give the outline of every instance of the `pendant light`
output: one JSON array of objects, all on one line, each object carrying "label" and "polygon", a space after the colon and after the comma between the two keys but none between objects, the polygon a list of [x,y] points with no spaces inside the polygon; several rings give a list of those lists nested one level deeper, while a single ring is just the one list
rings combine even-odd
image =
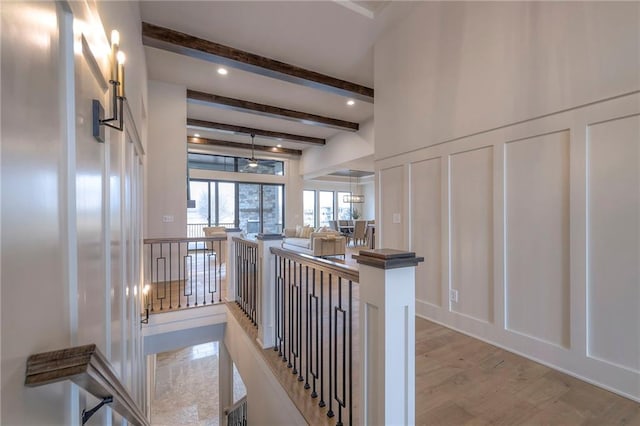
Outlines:
[{"label": "pendant light", "polygon": [[255,135],[253,134],[251,134],[251,146],[252,152],[251,157],[247,165],[249,166],[247,167],[255,168],[258,166],[258,162],[255,158],[254,151],[254,141]]},{"label": "pendant light", "polygon": [[[353,194],[351,186],[352,186],[352,177],[355,171],[349,170],[349,194],[343,196],[343,202],[346,203],[353,204],[357,204],[364,203],[364,195],[359,195]],[[356,185],[360,184],[359,183],[359,180],[357,180]]]}]

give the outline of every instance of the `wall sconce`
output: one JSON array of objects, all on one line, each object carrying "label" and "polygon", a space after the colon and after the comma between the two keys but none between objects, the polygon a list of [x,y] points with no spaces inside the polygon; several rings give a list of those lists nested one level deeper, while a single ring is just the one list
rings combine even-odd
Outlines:
[{"label": "wall sconce", "polygon": [[149,318],[149,306],[150,308],[149,297],[150,285],[148,284],[144,286],[142,294],[143,294],[143,299],[144,305],[145,307],[144,312],[142,315],[141,323],[144,324],[148,324]]},{"label": "wall sconce", "polygon": [[113,30],[111,36],[111,79],[109,80],[112,90],[112,115],[109,119],[104,117],[104,109],[99,100],[94,99],[92,103],[93,113],[93,136],[99,142],[104,143],[105,139],[104,125],[123,132],[123,103],[125,99],[125,72],[124,68],[125,58],[125,54],[119,50],[119,31]]}]

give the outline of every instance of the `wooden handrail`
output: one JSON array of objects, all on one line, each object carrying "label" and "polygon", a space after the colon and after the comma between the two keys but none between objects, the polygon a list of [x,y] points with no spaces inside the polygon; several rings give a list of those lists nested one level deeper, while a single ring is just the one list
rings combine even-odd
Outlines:
[{"label": "wooden handrail", "polygon": [[34,387],[67,380],[71,381],[97,398],[102,399],[111,396],[114,400],[109,406],[134,425],[148,426],[149,422],[142,410],[135,402],[117,376],[113,368],[105,357],[97,348],[95,344],[86,345],[31,355],[27,361],[25,385],[29,387]]},{"label": "wooden handrail", "polygon": [[247,398],[246,395],[245,395],[237,401],[231,406],[224,409],[224,414],[225,416],[232,412],[245,403],[246,403]]},{"label": "wooden handrail", "polygon": [[271,253],[286,259],[294,260],[303,265],[313,266],[316,270],[326,272],[334,275],[338,277],[359,283],[359,270],[342,264],[324,259],[282,248],[272,247],[270,249]]},{"label": "wooden handrail", "polygon": [[233,237],[233,241],[236,242],[240,242],[250,246],[256,247],[257,248],[258,246],[258,242],[255,240],[250,240],[245,238],[239,237]]},{"label": "wooden handrail", "polygon": [[227,236],[226,235],[207,237],[174,237],[152,238],[144,239],[144,244],[172,243],[182,242],[187,243],[196,242],[219,241],[223,241],[227,240]]}]

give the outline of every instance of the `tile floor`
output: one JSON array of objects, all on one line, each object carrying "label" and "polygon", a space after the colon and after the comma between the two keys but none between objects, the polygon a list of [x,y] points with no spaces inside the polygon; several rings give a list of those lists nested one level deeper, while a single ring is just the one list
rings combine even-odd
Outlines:
[{"label": "tile floor", "polygon": [[[218,341],[202,344],[167,352],[157,354],[155,395],[151,405],[151,424],[155,426],[175,426],[180,425],[219,426],[218,387]],[[246,395],[246,389],[234,365],[234,402]]]}]

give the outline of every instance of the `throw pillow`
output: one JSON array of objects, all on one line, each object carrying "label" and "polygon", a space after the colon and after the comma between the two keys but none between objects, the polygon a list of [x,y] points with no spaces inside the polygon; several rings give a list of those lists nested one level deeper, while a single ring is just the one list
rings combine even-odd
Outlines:
[{"label": "throw pillow", "polygon": [[296,230],[295,237],[299,238],[302,237],[302,231],[303,227],[301,225],[297,225],[296,228]]},{"label": "throw pillow", "polygon": [[313,228],[309,226],[304,226],[301,232],[301,238],[310,238],[314,230]]}]

